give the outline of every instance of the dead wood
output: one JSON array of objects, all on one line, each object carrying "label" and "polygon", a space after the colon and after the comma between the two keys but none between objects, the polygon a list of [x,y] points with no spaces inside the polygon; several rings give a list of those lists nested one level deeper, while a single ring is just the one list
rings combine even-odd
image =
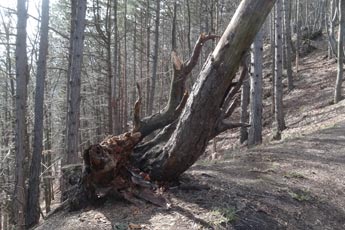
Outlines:
[{"label": "dead wood", "polygon": [[78,184],[71,188],[67,195],[68,199],[68,206],[69,210],[75,210],[83,208],[90,204],[95,204],[103,198],[109,195],[123,198],[133,203],[138,204],[138,198],[166,208],[168,204],[167,200],[158,193],[158,186],[151,182],[149,175],[132,166],[129,160],[134,148],[142,138],[140,132],[129,132],[118,136],[110,136],[98,144],[91,145],[84,153],[83,157],[84,163],[84,167],[83,174]]},{"label": "dead wood", "polygon": [[185,83],[187,79],[191,72],[198,62],[201,52],[202,48],[207,41],[212,40],[220,37],[218,35],[202,33],[199,37],[195,45],[192,53],[189,59],[183,62],[175,51],[172,51],[171,56],[173,67],[173,76],[170,88],[169,99],[168,103],[164,109],[158,113],[152,115],[144,118],[140,119],[139,115],[139,111],[141,102],[141,95],[136,104],[134,111],[135,116],[134,119],[134,130],[140,132],[143,138],[150,134],[156,130],[161,129],[170,124],[179,117],[183,109],[189,95],[185,88]]}]

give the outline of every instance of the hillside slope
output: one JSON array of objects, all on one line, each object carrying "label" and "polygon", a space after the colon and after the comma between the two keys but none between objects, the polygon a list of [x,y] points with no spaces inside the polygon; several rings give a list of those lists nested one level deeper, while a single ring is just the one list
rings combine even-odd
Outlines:
[{"label": "hillside slope", "polygon": [[334,60],[325,59],[325,51],[318,49],[301,60],[301,69],[299,76],[295,76],[295,90],[285,93],[286,122],[288,129],[284,132],[282,141],[270,143],[272,125],[270,111],[270,96],[265,99],[265,143],[261,146],[249,149],[233,144],[237,142],[238,133],[224,134],[218,146],[220,152],[216,161],[201,160],[186,173],[180,181],[185,185],[182,190],[174,188],[164,193],[171,202],[171,209],[165,210],[146,203],[138,206],[121,201],[108,201],[101,207],[71,213],[59,212],[35,229],[59,229],[63,230],[84,229],[223,229],[345,229],[345,100],[334,106],[331,102],[336,73]]}]

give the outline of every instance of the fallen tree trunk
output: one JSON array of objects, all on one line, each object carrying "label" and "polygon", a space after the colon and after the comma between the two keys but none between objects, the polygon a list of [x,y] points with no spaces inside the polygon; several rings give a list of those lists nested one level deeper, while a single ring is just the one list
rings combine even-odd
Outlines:
[{"label": "fallen tree trunk", "polygon": [[167,142],[159,148],[156,147],[151,150],[152,154],[146,154],[146,157],[140,159],[138,166],[149,173],[152,178],[156,180],[173,180],[179,177],[179,175],[188,169],[200,156],[204,151],[210,139],[218,129],[218,127],[224,124],[222,113],[224,113],[223,99],[236,74],[242,58],[249,48],[259,30],[275,2],[274,0],[244,0],[241,3],[226,30],[217,45],[217,46],[204,65],[185,107],[178,121],[176,128]]},{"label": "fallen tree trunk", "polygon": [[[243,0],[240,5],[214,51],[207,60],[194,86],[190,96],[184,92],[185,80],[197,62],[203,44],[208,40],[216,38],[218,36],[201,34],[190,59],[183,63],[175,53],[172,54],[174,73],[168,105],[162,112],[141,120],[139,114],[141,102],[140,94],[134,110],[134,128],[132,132],[117,136],[109,137],[99,144],[93,145],[84,153],[84,169],[82,178],[69,197],[71,210],[80,208],[91,200],[96,200],[104,189],[106,194],[117,194],[132,202],[134,196],[162,206],[168,205],[165,199],[157,193],[157,186],[151,181],[174,181],[196,161],[204,151],[209,140],[225,130],[242,126],[247,124],[232,123],[225,119],[231,115],[237,103],[236,93],[239,89],[247,68],[244,64],[240,78],[236,83],[234,79],[242,59],[274,4],[275,0]],[[145,137],[157,129],[163,129],[149,142],[141,142]]]}]

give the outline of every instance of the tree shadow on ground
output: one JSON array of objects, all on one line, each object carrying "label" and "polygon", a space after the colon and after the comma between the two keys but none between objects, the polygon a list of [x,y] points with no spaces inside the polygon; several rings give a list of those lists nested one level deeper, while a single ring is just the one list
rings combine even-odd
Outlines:
[{"label": "tree shadow on ground", "polygon": [[272,144],[268,146],[254,148],[241,152],[233,152],[228,154],[228,159],[221,162],[203,164],[199,163],[182,176],[181,181],[185,188],[171,188],[163,194],[171,201],[171,206],[168,210],[146,203],[134,205],[124,201],[114,200],[108,200],[102,206],[72,213],[60,213],[55,216],[56,222],[49,221],[37,229],[118,229],[252,229],[261,230],[268,229],[345,229],[345,159],[345,122],[331,128],[285,142]]}]

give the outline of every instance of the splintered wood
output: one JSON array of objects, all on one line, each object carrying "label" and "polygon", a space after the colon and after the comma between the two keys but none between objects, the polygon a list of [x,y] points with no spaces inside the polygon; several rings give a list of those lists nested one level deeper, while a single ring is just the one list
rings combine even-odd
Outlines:
[{"label": "splintered wood", "polygon": [[127,133],[117,136],[109,136],[99,144],[95,144],[91,146],[85,151],[83,156],[85,169],[82,181],[88,191],[94,191],[93,197],[102,197],[108,195],[112,195],[120,196],[129,201],[136,204],[141,202],[137,198],[145,200],[160,206],[167,207],[167,201],[160,195],[156,193],[157,187],[155,184],[151,183],[149,175],[130,165],[130,157],[134,147],[141,139],[141,135],[138,131],[133,133]]}]

